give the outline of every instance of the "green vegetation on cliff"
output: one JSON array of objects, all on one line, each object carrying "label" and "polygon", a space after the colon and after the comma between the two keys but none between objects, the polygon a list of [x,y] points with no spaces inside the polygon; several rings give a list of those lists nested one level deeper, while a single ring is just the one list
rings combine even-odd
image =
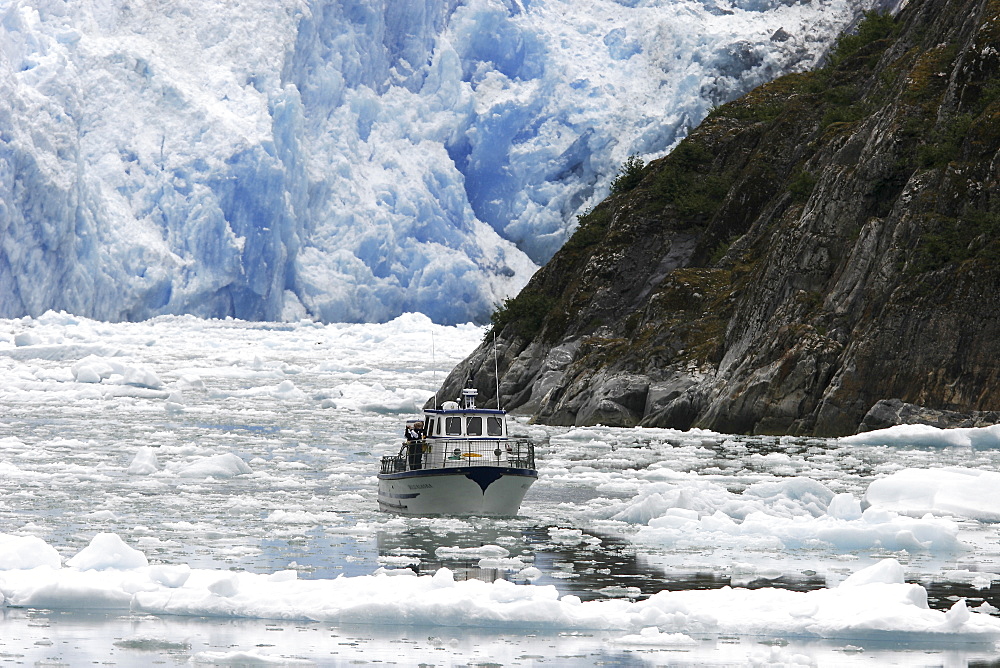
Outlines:
[{"label": "green vegetation on cliff", "polygon": [[[538,420],[566,424],[642,424],[768,433],[835,434],[852,433],[873,403],[890,397],[948,410],[984,410],[1000,408],[1000,317],[1000,186],[995,156],[1000,155],[1000,0],[911,0],[898,17],[868,12],[854,33],[840,37],[822,69],[782,77],[716,109],[670,155],[645,165],[634,156],[622,166],[608,199],[580,219],[576,233],[518,296],[505,302],[493,316],[494,329],[507,343],[504,365],[518,370],[504,405],[523,406]],[[532,387],[544,370],[549,385],[559,373],[560,387],[537,397]],[[561,350],[556,368],[546,355],[554,346]]]}]

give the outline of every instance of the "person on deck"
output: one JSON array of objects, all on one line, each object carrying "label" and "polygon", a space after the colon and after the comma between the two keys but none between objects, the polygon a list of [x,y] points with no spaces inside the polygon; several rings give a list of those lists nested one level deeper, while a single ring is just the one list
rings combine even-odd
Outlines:
[{"label": "person on deck", "polygon": [[420,422],[413,424],[408,424],[405,431],[407,443],[408,466],[410,470],[422,469],[422,458],[423,450],[422,435],[419,429],[422,425]]}]

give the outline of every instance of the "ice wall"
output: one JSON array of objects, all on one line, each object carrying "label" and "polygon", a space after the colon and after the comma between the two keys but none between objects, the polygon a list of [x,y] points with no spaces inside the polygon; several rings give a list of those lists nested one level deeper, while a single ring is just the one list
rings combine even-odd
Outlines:
[{"label": "ice wall", "polygon": [[327,321],[384,321],[406,311],[422,311],[443,324],[484,319],[496,303],[518,290],[567,238],[578,216],[604,197],[617,168],[630,153],[657,158],[713,107],[787,70],[809,67],[869,0],[392,0],[77,0],[14,0],[0,4],[0,317],[17,317],[57,309],[106,320],[133,320],[169,313],[263,319],[311,317]]}]

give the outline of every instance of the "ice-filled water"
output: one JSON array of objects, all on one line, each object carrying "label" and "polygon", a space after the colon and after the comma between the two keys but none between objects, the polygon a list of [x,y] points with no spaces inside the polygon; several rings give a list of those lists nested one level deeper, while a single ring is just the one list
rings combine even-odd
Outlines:
[{"label": "ice-filled water", "polygon": [[386,321],[406,311],[427,313],[438,323],[484,322],[496,303],[517,292],[566,239],[580,215],[606,196],[616,171],[628,156],[660,157],[713,107],[785,72],[813,66],[844,27],[875,0],[355,0],[170,0],[10,0],[0,4],[0,317],[38,316],[50,308],[115,321],[183,313],[254,320]]},{"label": "ice-filled water", "polygon": [[110,324],[49,312],[36,319],[0,320],[0,661],[39,664],[349,665],[360,660],[412,665],[961,665],[992,659],[1000,636],[1000,538],[995,480],[1000,458],[1000,434],[991,429],[962,433],[913,427],[840,440],[735,436],[695,430],[541,427],[519,421],[515,429],[538,440],[539,476],[516,519],[403,518],[377,512],[375,475],[379,455],[398,451],[403,422],[417,411],[449,369],[479,342],[485,330],[471,325],[444,327],[411,313],[384,324],[259,323],[167,316],[141,323]]}]

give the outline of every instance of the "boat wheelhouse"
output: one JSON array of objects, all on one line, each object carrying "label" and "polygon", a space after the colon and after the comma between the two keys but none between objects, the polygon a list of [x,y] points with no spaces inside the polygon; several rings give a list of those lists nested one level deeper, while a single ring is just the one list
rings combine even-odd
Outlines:
[{"label": "boat wheelhouse", "polygon": [[470,515],[515,516],[527,491],[537,478],[533,445],[529,440],[510,438],[506,411],[476,408],[477,389],[464,388],[460,402],[444,402],[440,408],[425,409],[423,419],[408,421],[406,429],[407,437],[398,454],[382,457],[379,477],[378,501],[381,510],[414,515]]}]

